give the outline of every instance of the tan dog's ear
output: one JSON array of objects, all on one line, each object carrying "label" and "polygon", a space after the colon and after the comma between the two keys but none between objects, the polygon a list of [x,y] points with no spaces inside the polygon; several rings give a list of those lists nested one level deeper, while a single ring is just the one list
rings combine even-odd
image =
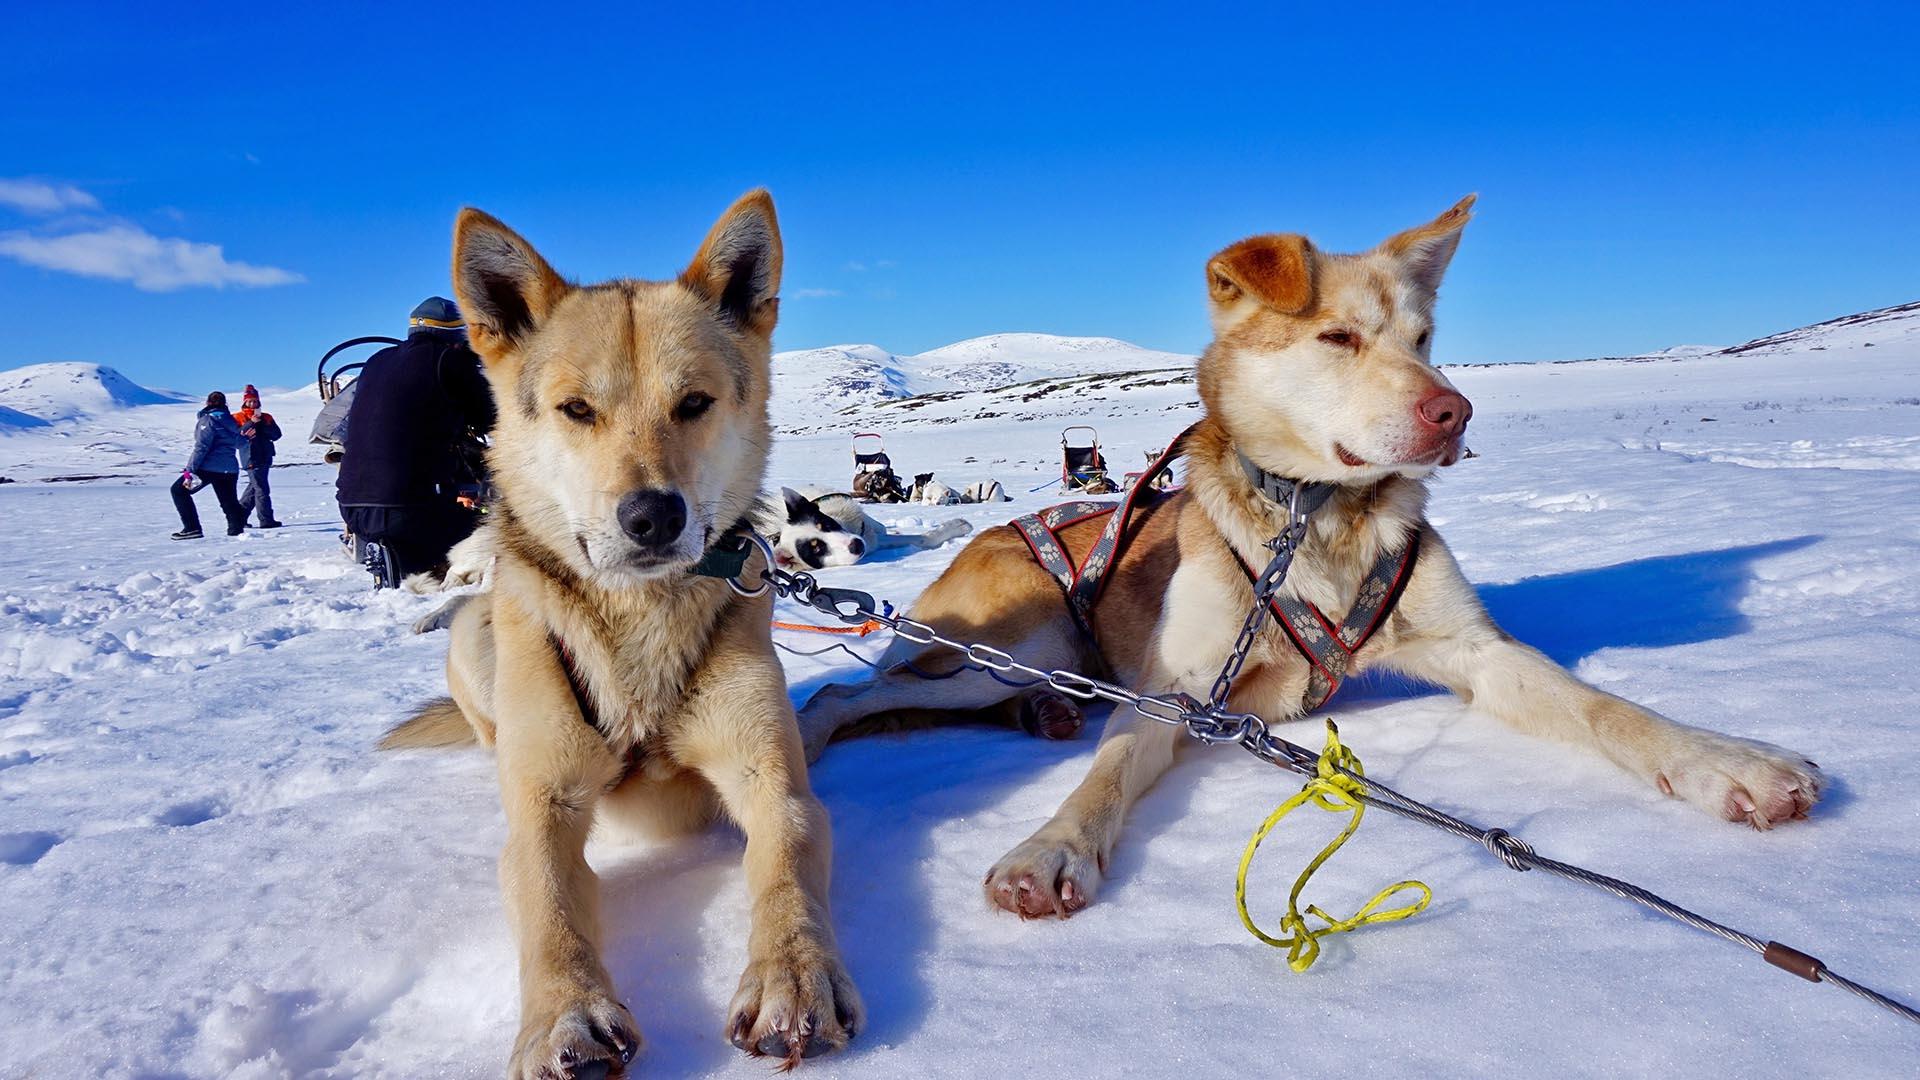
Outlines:
[{"label": "tan dog's ear", "polygon": [[716,306],[720,315],[736,326],[770,337],[777,315],[779,286],[782,272],[783,252],[773,201],[766,189],[757,189],[742,196],[715,223],[687,269],[679,276],[681,284],[707,297]]},{"label": "tan dog's ear", "polygon": [[1314,297],[1314,249],[1306,237],[1294,234],[1269,234],[1241,240],[1216,254],[1207,264],[1209,294],[1217,320],[1243,306],[1249,300],[1279,312],[1296,315],[1310,308]]},{"label": "tan dog's ear", "polygon": [[1471,210],[1477,199],[1477,194],[1469,194],[1431,222],[1395,235],[1384,242],[1379,250],[1399,260],[1412,278],[1429,291],[1436,291],[1458,246],[1461,231],[1471,218]]},{"label": "tan dog's ear", "polygon": [[491,361],[514,348],[571,287],[549,265],[528,242],[497,219],[472,207],[459,214],[454,235],[453,284],[458,303],[467,321],[470,341],[483,358]]}]

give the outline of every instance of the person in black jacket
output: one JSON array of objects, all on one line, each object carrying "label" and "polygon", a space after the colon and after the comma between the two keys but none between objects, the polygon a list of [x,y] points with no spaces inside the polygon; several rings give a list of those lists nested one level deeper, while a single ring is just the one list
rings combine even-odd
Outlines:
[{"label": "person in black jacket", "polygon": [[344,453],[337,485],[337,500],[347,529],[357,536],[383,544],[396,561],[402,576],[440,568],[450,548],[477,527],[479,511],[461,502],[462,487],[477,487],[481,479],[463,448],[493,427],[493,399],[478,356],[468,347],[463,319],[453,301],[433,296],[412,310],[407,341],[372,355],[358,378],[345,427]]},{"label": "person in black jacket", "polygon": [[237,452],[246,442],[229,411],[223,391],[210,392],[196,420],[193,447],[184,470],[171,486],[170,493],[182,523],[182,529],[171,536],[175,540],[198,539],[204,536],[192,494],[204,487],[212,487],[227,521],[229,536],[239,535],[245,531],[246,514],[241,509],[235,496],[238,468]]},{"label": "person in black jacket", "polygon": [[233,416],[246,440],[239,452],[240,465],[247,478],[247,486],[238,501],[243,517],[257,509],[260,528],[265,529],[279,528],[283,525],[273,517],[270,489],[270,472],[276,452],[274,444],[281,436],[281,430],[271,414],[262,410],[259,392],[249,383],[243,392],[243,408]]}]

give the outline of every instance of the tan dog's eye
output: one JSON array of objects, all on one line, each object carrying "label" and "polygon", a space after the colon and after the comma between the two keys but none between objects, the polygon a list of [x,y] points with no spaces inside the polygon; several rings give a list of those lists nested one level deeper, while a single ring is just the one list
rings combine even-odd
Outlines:
[{"label": "tan dog's eye", "polygon": [[1427,346],[1431,337],[1431,330],[1423,330],[1418,336],[1416,340],[1416,348],[1424,350]]},{"label": "tan dog's eye", "polygon": [[560,404],[558,408],[571,419],[581,422],[590,422],[595,418],[595,413],[592,407],[584,401],[579,399],[570,399]]},{"label": "tan dog's eye", "polygon": [[1320,341],[1342,348],[1357,349],[1359,345],[1359,337],[1352,332],[1344,329],[1336,329],[1324,332],[1319,335]]},{"label": "tan dog's eye", "polygon": [[705,413],[715,400],[712,396],[702,392],[695,392],[686,395],[676,407],[674,413],[675,419],[681,421],[690,421],[698,418]]}]

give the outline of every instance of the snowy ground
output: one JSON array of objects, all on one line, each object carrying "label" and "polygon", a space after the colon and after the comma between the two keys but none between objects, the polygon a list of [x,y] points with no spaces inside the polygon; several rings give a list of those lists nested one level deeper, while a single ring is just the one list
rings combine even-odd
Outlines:
[{"label": "snowy ground", "polygon": [[[497,1076],[516,1024],[515,962],[494,879],[503,826],[483,753],[375,756],[368,747],[411,704],[438,691],[444,640],[404,629],[433,600],[373,592],[338,552],[326,469],[280,470],[281,532],[172,545],[165,468],[137,451],[131,479],[0,487],[0,832],[0,1077]],[[1551,855],[1622,875],[1741,928],[1796,945],[1908,1001],[1920,1000],[1920,743],[1912,722],[1920,664],[1920,341],[1876,330],[1875,348],[1843,333],[1740,355],[1454,370],[1476,407],[1470,459],[1437,483],[1432,513],[1502,623],[1597,684],[1684,720],[1791,746],[1823,764],[1834,788],[1811,819],[1763,836],[1712,820],[1572,751],[1520,738],[1448,697],[1379,684],[1342,694],[1331,710],[1372,774],[1474,821],[1508,827]],[[805,1066],[811,1076],[1232,1076],[1343,1071],[1369,1075],[1914,1075],[1920,1033],[1834,989],[1802,983],[1721,942],[1551,879],[1510,873],[1480,850],[1379,813],[1313,885],[1312,900],[1342,912],[1401,877],[1424,878],[1437,900],[1420,918],[1335,939],[1306,976],[1245,934],[1232,912],[1232,872],[1246,833],[1297,785],[1240,752],[1192,747],[1132,817],[1099,904],[1067,923],[1023,923],[986,905],[979,880],[996,857],[1043,821],[1084,768],[1095,739],[1050,745],[998,730],[943,730],[836,745],[814,773],[835,825],[835,919],[872,1021],[848,1055]],[[764,1076],[718,1034],[740,963],[746,899],[737,834],[722,831],[654,849],[597,847],[610,967],[650,1039],[648,1074]],[[1025,491],[1056,473],[1058,423],[914,418],[887,430],[896,463],[956,483],[993,475],[1023,497],[1011,506],[883,511],[903,526],[964,514],[982,526],[1058,499]],[[191,406],[138,407],[55,435],[34,427],[0,438],[0,473],[53,475],[56,443],[152,447],[185,430]],[[1175,383],[1076,399],[1094,413],[1115,462],[1132,463],[1187,422],[1191,389]],[[1275,922],[1292,874],[1331,829],[1319,820],[1274,837],[1254,875],[1255,914]],[[829,580],[906,601],[954,555],[956,546],[831,573]],[[848,470],[844,433],[782,440],[773,480],[839,482]],[[789,663],[796,699],[857,665],[831,655]],[[1317,720],[1288,733],[1317,746]],[[305,430],[290,401],[282,425]]]}]

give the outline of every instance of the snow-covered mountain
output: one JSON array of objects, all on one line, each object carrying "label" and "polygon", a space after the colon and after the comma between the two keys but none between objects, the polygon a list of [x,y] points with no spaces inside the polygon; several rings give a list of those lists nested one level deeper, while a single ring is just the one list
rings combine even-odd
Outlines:
[{"label": "snow-covered mountain", "polygon": [[[29,365],[0,373],[0,405],[43,421],[51,422],[95,416],[134,406],[177,403],[191,400],[185,396],[143,387],[111,367],[93,363],[63,362]],[[0,425],[10,422],[0,416]]]},{"label": "snow-covered mountain", "polygon": [[1148,349],[1112,338],[1070,337],[1031,333],[1007,333],[974,338],[914,355],[895,355],[875,345],[846,345],[779,353],[774,358],[773,416],[783,430],[811,429],[839,422],[840,414],[885,401],[969,391],[993,391],[1031,381],[1190,366],[1194,357]]},{"label": "snow-covered mountain", "polygon": [[[66,362],[34,365],[0,372],[0,475],[12,480],[112,479],[138,483],[177,471],[185,458],[201,399],[140,385],[113,368],[93,363]],[[321,404],[310,388],[264,391],[266,405],[287,432],[305,431]],[[282,441],[280,461],[288,465],[319,460],[302,442]],[[228,390],[230,400],[238,400],[238,386]]]}]

